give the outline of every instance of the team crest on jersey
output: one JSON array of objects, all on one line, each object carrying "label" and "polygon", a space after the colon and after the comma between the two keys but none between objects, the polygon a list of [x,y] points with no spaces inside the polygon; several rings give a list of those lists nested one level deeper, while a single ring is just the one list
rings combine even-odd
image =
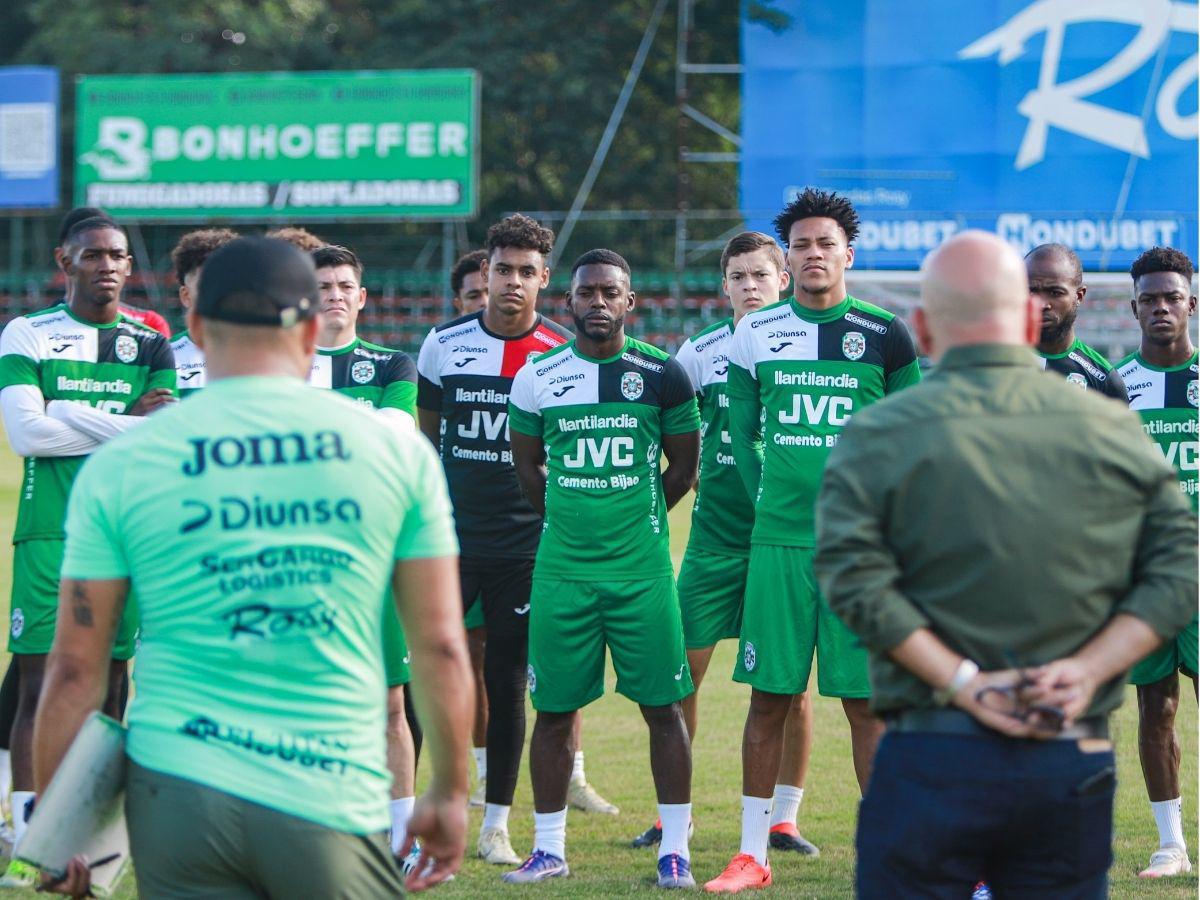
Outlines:
[{"label": "team crest on jersey", "polygon": [[627,372],[622,377],[620,384],[621,393],[628,401],[634,401],[640,398],[644,391],[644,384],[642,376],[636,372]]},{"label": "team crest on jersey", "polygon": [[116,338],[115,345],[115,353],[119,360],[126,363],[131,363],[137,358],[138,352],[138,346],[137,342],[133,337],[126,335],[121,335]]},{"label": "team crest on jersey", "polygon": [[356,383],[365,384],[371,381],[375,375],[375,368],[374,363],[364,360],[354,363],[351,369],[351,377]]},{"label": "team crest on jersey", "polygon": [[1186,391],[1186,396],[1190,404],[1194,406],[1200,406],[1200,381],[1193,379],[1188,384]]},{"label": "team crest on jersey", "polygon": [[755,669],[757,662],[756,650],[752,642],[747,641],[744,646],[743,655],[743,666],[747,672],[751,672]]},{"label": "team crest on jersey", "polygon": [[21,608],[13,608],[11,615],[11,623],[10,630],[13,638],[19,638],[23,632],[25,623],[23,612]]},{"label": "team crest on jersey", "polygon": [[856,332],[849,332],[844,335],[842,342],[842,352],[847,359],[854,361],[861,359],[865,353],[866,347],[866,342],[863,334]]},{"label": "team crest on jersey", "polygon": [[1086,377],[1079,373],[1071,373],[1067,375],[1067,381],[1073,385],[1082,389],[1087,389],[1088,386]]},{"label": "team crest on jersey", "polygon": [[536,691],[537,681],[535,673],[532,665],[527,665],[527,681],[529,690],[531,694]]}]

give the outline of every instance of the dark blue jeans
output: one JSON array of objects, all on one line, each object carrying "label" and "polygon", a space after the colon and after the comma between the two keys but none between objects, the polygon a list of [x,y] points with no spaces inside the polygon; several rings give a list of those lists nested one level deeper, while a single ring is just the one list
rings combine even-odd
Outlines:
[{"label": "dark blue jeans", "polygon": [[977,881],[987,880],[997,900],[1012,897],[1092,900],[1107,897],[1107,873],[1111,864],[1115,761],[1111,750],[1087,753],[1074,741],[1041,742],[929,733],[886,733],[880,745],[869,785],[860,807],[857,831],[857,891],[859,898],[941,898],[966,900]]}]

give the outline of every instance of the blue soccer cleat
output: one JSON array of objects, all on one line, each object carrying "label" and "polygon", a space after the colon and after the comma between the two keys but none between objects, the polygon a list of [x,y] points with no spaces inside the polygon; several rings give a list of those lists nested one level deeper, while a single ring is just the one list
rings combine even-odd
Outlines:
[{"label": "blue soccer cleat", "polygon": [[565,860],[540,850],[535,850],[518,869],[504,874],[501,879],[508,884],[523,884],[534,883],[556,877],[564,877],[569,875],[569,869]]},{"label": "blue soccer cleat", "polygon": [[679,854],[671,853],[659,858],[657,867],[658,871],[657,886],[661,888],[673,889],[682,888],[694,888],[696,883],[690,869],[689,861]]}]

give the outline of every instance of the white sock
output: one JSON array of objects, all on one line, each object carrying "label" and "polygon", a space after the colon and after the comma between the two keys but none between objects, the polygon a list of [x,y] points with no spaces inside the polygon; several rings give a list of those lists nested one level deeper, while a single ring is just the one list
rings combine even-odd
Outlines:
[{"label": "white sock", "polygon": [[1152,801],[1150,805],[1158,828],[1161,848],[1173,844],[1186,851],[1186,845],[1182,825],[1182,806],[1181,797],[1164,801]]},{"label": "white sock", "polygon": [[7,798],[12,787],[11,770],[11,755],[9,750],[0,750],[0,796]]},{"label": "white sock", "polygon": [[539,850],[556,857],[565,860],[565,843],[567,819],[567,808],[557,812],[541,814],[534,813],[535,824],[534,851]]},{"label": "white sock", "polygon": [[761,798],[743,795],[742,800],[742,833],[740,853],[751,855],[761,866],[766,864],[770,817],[772,802],[772,798]]},{"label": "white sock", "polygon": [[658,803],[659,818],[662,824],[662,836],[658,853],[660,859],[668,854],[675,853],[690,861],[690,852],[688,846],[688,834],[692,807],[691,803],[677,804],[666,804]]},{"label": "white sock", "polygon": [[586,781],[584,769],[584,755],[583,751],[575,751],[573,759],[573,766],[571,776],[571,781]]},{"label": "white sock", "polygon": [[408,822],[411,817],[415,803],[415,796],[390,800],[389,807],[392,822],[391,833],[391,848],[393,853],[397,853],[404,842],[406,835]]},{"label": "white sock", "polygon": [[477,778],[480,782],[487,778],[487,756],[486,747],[472,747],[472,753],[475,763]]},{"label": "white sock", "polygon": [[804,788],[781,784],[777,784],[774,791],[773,808],[770,820],[770,827],[785,823],[795,825],[797,821],[798,815],[804,792]]},{"label": "white sock", "polygon": [[483,820],[481,827],[481,831],[491,828],[499,828],[507,831],[509,815],[511,808],[510,806],[490,803],[485,803]]},{"label": "white sock", "polygon": [[12,815],[16,842],[20,841],[26,830],[27,824],[25,817],[26,805],[37,795],[32,791],[14,791],[12,793]]}]

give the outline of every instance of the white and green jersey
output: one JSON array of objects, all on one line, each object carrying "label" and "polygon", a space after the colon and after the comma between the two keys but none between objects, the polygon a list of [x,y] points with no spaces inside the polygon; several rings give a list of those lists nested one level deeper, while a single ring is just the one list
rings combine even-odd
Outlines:
[{"label": "white and green jersey", "polygon": [[1096,390],[1123,403],[1129,403],[1125,385],[1119,372],[1100,352],[1076,338],[1064,353],[1049,355],[1035,349],[1042,369],[1062,375],[1070,383],[1082,389]]},{"label": "white and green jersey", "polygon": [[754,520],[754,507],[736,470],[730,432],[728,382],[729,351],[733,336],[733,322],[731,318],[717,322],[688,339],[679,349],[676,359],[687,374],[698,399],[701,422],[701,451],[699,477],[692,517],[689,545],[720,555],[744,557],[749,555],[750,536]]},{"label": "white and green jersey", "polygon": [[[9,321],[0,337],[0,389],[23,384],[39,389],[47,404],[55,399],[82,403],[111,414],[124,414],[146,391],[157,388],[175,389],[175,366],[167,339],[158,332],[120,314],[113,324],[97,325],[76,318],[65,302]],[[77,473],[86,456],[25,457],[13,543],[36,538],[61,538],[68,496]]]},{"label": "white and green jersey", "polygon": [[412,360],[406,353],[371,343],[355,337],[350,343],[338,348],[316,348],[308,381],[312,386],[336,391],[372,408],[387,408],[403,410],[416,421],[417,370]]},{"label": "white and green jersey", "polygon": [[854,413],[887,394],[920,381],[915,345],[903,323],[891,313],[849,296],[836,306],[822,312],[803,307],[792,298],[747,314],[736,327],[730,353],[729,393],[736,420],[762,424],[762,466],[756,499],[752,543],[810,548],[815,546],[814,511],[825,462],[842,429]]},{"label": "white and green jersey", "polygon": [[107,443],[84,464],[70,499],[63,576],[74,579],[130,579],[142,615],[137,691],[129,713],[128,755],[138,764],[356,835],[380,831],[388,825],[381,614],[395,560],[448,556],[458,552],[447,492],[438,459],[423,435],[382,419],[358,403],[285,376],[220,379],[186,402],[157,414],[136,431]]},{"label": "white and green jersey", "polygon": [[206,386],[206,366],[204,352],[192,341],[188,332],[184,329],[172,339],[170,344],[175,361],[178,391],[181,399],[188,397]]},{"label": "white and green jersey", "polygon": [[1200,441],[1198,437],[1200,393],[1200,353],[1194,353],[1188,361],[1174,368],[1162,369],[1150,365],[1137,352],[1118,363],[1118,369],[1128,391],[1130,408],[1138,412],[1147,435],[1157,444],[1168,461],[1177,470],[1181,490],[1190,498],[1193,510],[1197,510],[1200,492]]},{"label": "white and green jersey", "polygon": [[544,520],[534,574],[565,580],[637,580],[672,574],[667,517],[660,471],[662,436],[697,431],[700,422],[694,393],[683,369],[664,351],[628,337],[622,351],[607,359],[592,359],[579,352],[573,340],[528,362],[515,376],[509,398],[509,423],[512,430],[542,439],[545,445],[547,474]]}]

